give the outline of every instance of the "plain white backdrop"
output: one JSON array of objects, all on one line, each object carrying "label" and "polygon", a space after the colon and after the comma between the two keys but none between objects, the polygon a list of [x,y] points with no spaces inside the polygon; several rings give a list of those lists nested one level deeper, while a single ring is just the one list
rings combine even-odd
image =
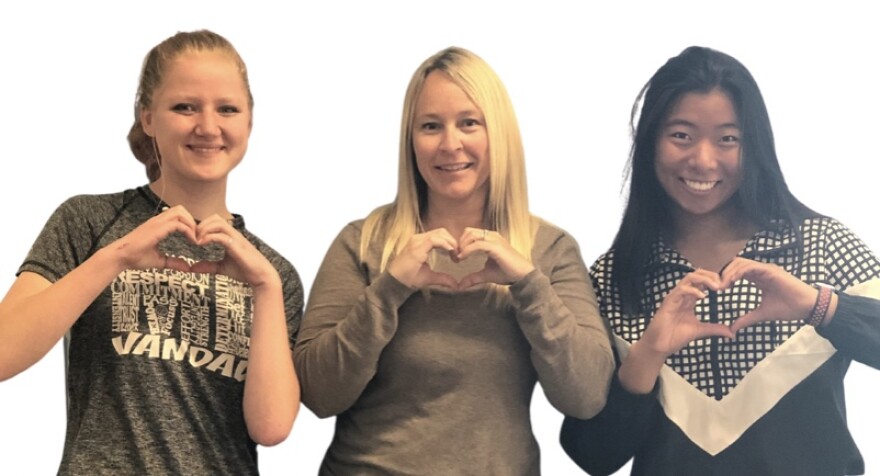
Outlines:
[{"label": "plain white backdrop", "polygon": [[[514,102],[525,142],[532,211],[574,234],[588,264],[610,245],[622,211],[621,177],[628,150],[628,118],[632,102],[642,85],[665,60],[692,44],[710,46],[736,56],[752,71],[763,91],[775,130],[779,155],[790,188],[811,207],[845,222],[875,250],[880,250],[875,170],[880,99],[876,92],[880,32],[868,7],[844,1],[821,7],[769,1],[713,2],[562,2],[337,2],[293,3],[283,8],[224,1],[80,2],[49,1],[5,3],[0,9],[0,134],[4,166],[0,176],[0,194],[5,232],[0,260],[0,291],[5,292],[34,239],[53,209],[72,194],[113,192],[147,183],[143,168],[131,155],[124,138],[132,122],[134,94],[141,61],[150,47],[177,31],[210,28],[232,40],[247,63],[256,102],[254,127],[247,157],[231,177],[229,202],[232,210],[245,216],[248,226],[296,265],[308,292],[324,252],[342,226],[395,197],[398,130],[404,91],[411,73],[423,59],[449,44],[467,47],[486,59],[502,77]],[[57,472],[65,431],[64,369],[59,345],[42,362],[0,385],[0,475],[48,475]],[[319,420],[304,407],[288,440],[277,447],[259,449],[263,475],[315,474],[333,431],[333,419]],[[856,363],[847,378],[850,426],[867,460],[868,474],[880,474],[880,439],[872,422],[880,421],[875,395],[880,374]],[[553,475],[580,474],[557,444],[561,415],[548,405],[539,386],[532,406],[534,430],[542,449],[543,473]]]}]

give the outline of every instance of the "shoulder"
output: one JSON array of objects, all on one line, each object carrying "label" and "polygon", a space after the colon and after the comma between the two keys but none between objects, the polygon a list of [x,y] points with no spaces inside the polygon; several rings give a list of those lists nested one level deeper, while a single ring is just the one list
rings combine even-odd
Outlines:
[{"label": "shoulder", "polygon": [[298,280],[298,275],[293,265],[279,252],[252,232],[246,228],[241,230],[243,235],[254,245],[260,253],[268,259],[283,277],[294,277]]},{"label": "shoulder", "polygon": [[131,189],[123,192],[104,194],[84,194],[71,197],[62,202],[55,210],[47,222],[48,228],[89,231],[90,235],[102,229],[109,223],[119,216],[120,212],[130,204],[139,200],[137,189]]},{"label": "shoulder", "polygon": [[823,216],[816,216],[814,217],[809,217],[803,220],[800,225],[800,230],[805,236],[814,236],[818,235],[825,236],[850,235],[854,234],[848,227],[836,219],[831,217]]},{"label": "shoulder", "polygon": [[805,218],[800,224],[799,228],[803,241],[803,248],[808,251],[812,249],[837,249],[844,250],[850,248],[867,248],[859,237],[849,228],[839,221],[831,217],[822,216]]},{"label": "shoulder", "polygon": [[127,202],[137,198],[138,193],[136,189],[131,189],[121,192],[102,194],[82,194],[73,196],[67,199],[59,205],[58,210],[70,212],[78,212],[84,214],[94,214],[94,212],[107,208],[112,209],[117,209]]},{"label": "shoulder", "polygon": [[577,247],[578,245],[574,237],[563,229],[541,218],[534,217],[536,231],[534,235],[533,250],[544,250],[560,246],[570,246]]}]

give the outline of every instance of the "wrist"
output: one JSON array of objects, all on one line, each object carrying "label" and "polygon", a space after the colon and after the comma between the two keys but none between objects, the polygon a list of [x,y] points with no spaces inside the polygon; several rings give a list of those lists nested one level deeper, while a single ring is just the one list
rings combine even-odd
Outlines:
[{"label": "wrist", "polygon": [[[811,311],[804,319],[804,323],[814,327],[818,327],[824,324],[829,315],[829,311],[832,305],[832,300],[834,297],[834,287],[823,283],[815,283],[812,285],[817,291],[817,295]],[[836,300],[834,300],[835,307],[836,309]]]},{"label": "wrist", "polygon": [[618,373],[618,377],[623,388],[634,394],[646,394],[652,391],[662,368],[665,363],[666,355],[653,349],[641,341],[637,341],[629,348],[629,353],[622,363]]},{"label": "wrist", "polygon": [[100,268],[112,273],[113,277],[127,269],[134,268],[128,263],[126,251],[126,243],[118,241],[96,251],[89,260],[95,260],[100,264]]}]

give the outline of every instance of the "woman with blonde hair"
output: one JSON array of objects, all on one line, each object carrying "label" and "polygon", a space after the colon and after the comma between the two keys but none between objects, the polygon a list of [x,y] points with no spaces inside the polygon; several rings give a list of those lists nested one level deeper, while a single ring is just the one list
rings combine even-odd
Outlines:
[{"label": "woman with blonde hair", "polygon": [[63,203],[52,215],[19,270],[17,278],[0,305],[0,380],[12,377],[42,358],[62,336],[66,336],[68,408],[67,434],[59,474],[257,474],[256,444],[274,445],[287,437],[299,408],[299,390],[290,353],[303,308],[303,289],[292,265],[244,227],[244,218],[229,211],[226,204],[227,176],[245,155],[251,130],[253,105],[245,65],[232,45],[220,35],[204,30],[178,33],[153,48],[144,60],[129,140],[134,155],[145,164],[150,184],[118,193],[76,196]]},{"label": "woman with blonde hair", "polygon": [[532,216],[528,210],[523,149],[513,109],[503,84],[483,60],[467,50],[452,47],[429,57],[414,73],[406,93],[401,130],[398,194],[395,201],[346,226],[330,247],[315,281],[294,356],[302,381],[304,402],[320,417],[337,416],[336,433],[322,465],[321,474],[539,474],[538,447],[530,428],[529,409],[533,388],[539,380],[551,404],[564,413],[587,418],[602,409],[614,363],[607,333],[597,313],[595,297],[575,240],[561,230]]}]

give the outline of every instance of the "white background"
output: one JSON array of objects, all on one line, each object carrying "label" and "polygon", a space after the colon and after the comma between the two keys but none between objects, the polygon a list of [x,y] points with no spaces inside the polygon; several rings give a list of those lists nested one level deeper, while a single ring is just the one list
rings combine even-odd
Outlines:
[{"label": "white background", "polygon": [[[399,117],[405,88],[413,69],[425,58],[449,44],[467,47],[485,58],[505,81],[517,112],[525,142],[532,211],[573,233],[588,264],[609,246],[619,222],[621,175],[628,151],[628,113],[639,88],[666,59],[692,44],[710,46],[738,57],[752,72],[763,90],[774,126],[782,168],[794,193],[811,207],[842,220],[876,250],[880,250],[880,227],[877,223],[874,165],[878,161],[877,78],[880,32],[869,9],[843,0],[822,7],[786,2],[608,2],[588,8],[586,2],[485,2],[448,0],[440,2],[315,2],[278,9],[225,1],[121,2],[110,5],[52,1],[5,3],[0,8],[0,156],[4,164],[0,179],[4,234],[0,265],[0,290],[7,289],[35,237],[54,208],[72,194],[114,192],[146,183],[143,167],[132,158],[124,138],[133,120],[133,100],[141,60],[150,47],[179,30],[210,28],[232,40],[248,64],[256,103],[254,128],[246,160],[231,176],[229,206],[246,217],[248,226],[296,265],[308,290],[327,246],[344,224],[395,198]],[[55,474],[61,456],[65,425],[63,360],[58,346],[37,365],[0,385],[0,475]],[[319,420],[303,407],[289,439],[277,447],[260,449],[262,474],[315,474],[333,431],[333,419]],[[871,424],[880,418],[872,393],[876,390],[877,374],[856,363],[847,379],[850,426],[867,460],[868,474],[880,474],[880,440]],[[533,419],[545,474],[579,474],[557,445],[561,416],[547,404],[540,389],[535,392]]]}]

